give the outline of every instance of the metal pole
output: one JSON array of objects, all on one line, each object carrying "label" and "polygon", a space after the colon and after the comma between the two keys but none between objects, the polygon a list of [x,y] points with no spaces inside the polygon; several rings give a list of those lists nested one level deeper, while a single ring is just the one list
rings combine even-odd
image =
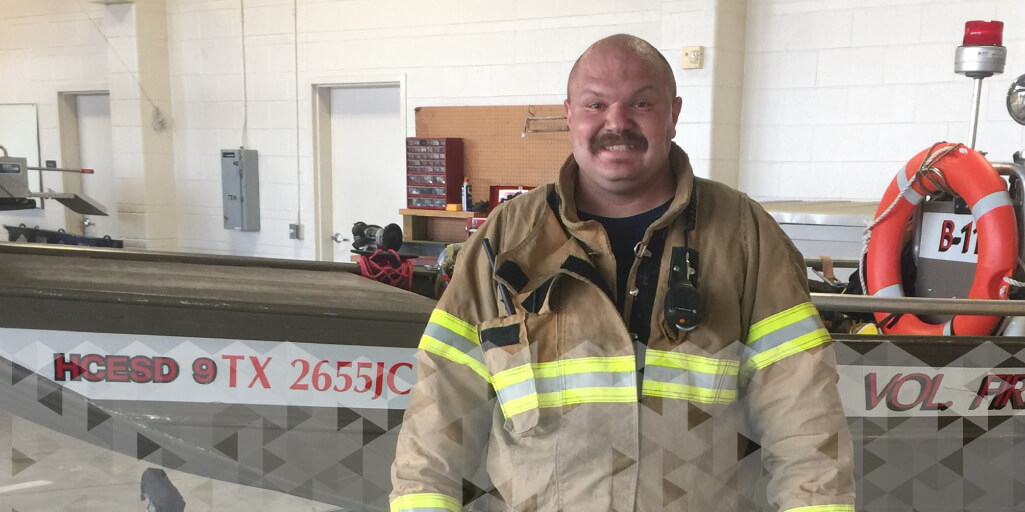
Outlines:
[{"label": "metal pole", "polygon": [[74,169],[70,168],[42,167],[29,166],[25,168],[29,170],[46,171],[51,171],[71,173],[82,174],[92,174],[94,173],[93,169],[85,168]]},{"label": "metal pole", "polygon": [[973,149],[975,148],[977,131],[977,127],[980,108],[981,92],[982,82],[983,78],[979,77],[974,79],[973,102],[971,119],[969,129],[969,146]]},{"label": "metal pole", "polygon": [[[860,260],[852,258],[837,258],[832,260],[834,268],[858,268]],[[819,258],[805,258],[805,266],[814,270],[823,270],[823,261]]]},{"label": "metal pole", "polygon": [[1025,301],[972,299],[927,298],[915,297],[886,297],[855,295],[811,293],[812,301],[817,308],[824,311],[909,313],[921,315],[953,315],[958,314],[1000,316],[1025,316]]}]

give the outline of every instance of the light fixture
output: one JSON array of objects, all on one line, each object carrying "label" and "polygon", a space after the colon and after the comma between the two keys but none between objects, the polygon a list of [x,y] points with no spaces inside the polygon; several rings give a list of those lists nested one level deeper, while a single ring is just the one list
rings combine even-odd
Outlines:
[{"label": "light fixture", "polygon": [[1008,112],[1012,119],[1020,124],[1025,125],[1025,75],[1021,75],[1015,80],[1012,83],[1008,90],[1006,102]]}]

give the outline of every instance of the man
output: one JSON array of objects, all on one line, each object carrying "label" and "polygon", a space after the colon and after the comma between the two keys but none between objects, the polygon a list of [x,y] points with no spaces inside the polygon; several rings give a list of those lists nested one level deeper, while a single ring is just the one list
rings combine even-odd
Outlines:
[{"label": "man", "polygon": [[[830,340],[808,298],[803,260],[771,218],[748,197],[717,183],[695,178],[685,153],[671,142],[681,106],[670,66],[656,49],[639,38],[619,34],[594,43],[577,61],[570,74],[565,105],[573,152],[555,182],[497,207],[483,228],[463,246],[452,282],[430,320],[420,345],[418,383],[405,417],[393,470],[392,511],[461,510],[482,461],[504,510],[654,511],[754,510],[753,488],[762,475],[757,453],[769,472],[768,500],[776,509],[806,512],[854,512],[852,445],[835,385],[835,364]],[[493,272],[482,244],[486,238],[495,249]]]}]

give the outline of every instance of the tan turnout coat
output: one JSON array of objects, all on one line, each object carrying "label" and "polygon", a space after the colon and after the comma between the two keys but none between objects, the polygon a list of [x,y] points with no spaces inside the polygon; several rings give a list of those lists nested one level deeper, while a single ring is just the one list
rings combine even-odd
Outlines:
[{"label": "tan turnout coat", "polygon": [[[835,361],[830,341],[808,296],[803,259],[765,210],[746,196],[724,185],[694,177],[685,152],[674,145],[669,156],[678,187],[668,211],[647,230],[631,271],[622,312],[614,305],[616,262],[601,224],[578,219],[573,195],[578,168],[571,156],[557,181],[499,206],[460,252],[453,281],[436,308],[420,344],[418,381],[400,433],[392,475],[392,511],[462,510],[465,489],[487,488],[484,472],[497,490],[477,501],[508,510],[659,511],[753,510],[766,496],[753,496],[764,467],[768,470],[768,501],[774,509],[807,512],[853,512],[854,497],[852,445],[835,383]],[[687,245],[697,252],[697,286],[707,315],[691,333],[678,332],[663,323],[663,305],[674,248],[682,248],[687,215],[695,217]],[[627,325],[636,307],[646,316],[647,344],[634,343]],[[511,293],[516,313],[508,315],[495,287],[494,275]],[[493,274],[480,242],[487,237],[497,253]],[[657,264],[657,276],[641,279],[641,268]],[[685,213],[694,196],[697,207]]]}]

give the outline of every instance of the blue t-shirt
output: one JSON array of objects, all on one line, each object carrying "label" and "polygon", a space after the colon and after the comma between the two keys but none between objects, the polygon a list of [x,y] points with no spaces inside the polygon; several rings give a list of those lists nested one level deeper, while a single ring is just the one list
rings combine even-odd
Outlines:
[{"label": "blue t-shirt", "polygon": [[603,226],[608,236],[617,265],[617,298],[617,307],[622,308],[628,275],[635,258],[634,248],[642,239],[647,228],[667,211],[671,203],[672,199],[651,210],[633,216],[618,218],[603,217],[591,214],[578,210],[578,215],[581,220],[596,220]]}]

